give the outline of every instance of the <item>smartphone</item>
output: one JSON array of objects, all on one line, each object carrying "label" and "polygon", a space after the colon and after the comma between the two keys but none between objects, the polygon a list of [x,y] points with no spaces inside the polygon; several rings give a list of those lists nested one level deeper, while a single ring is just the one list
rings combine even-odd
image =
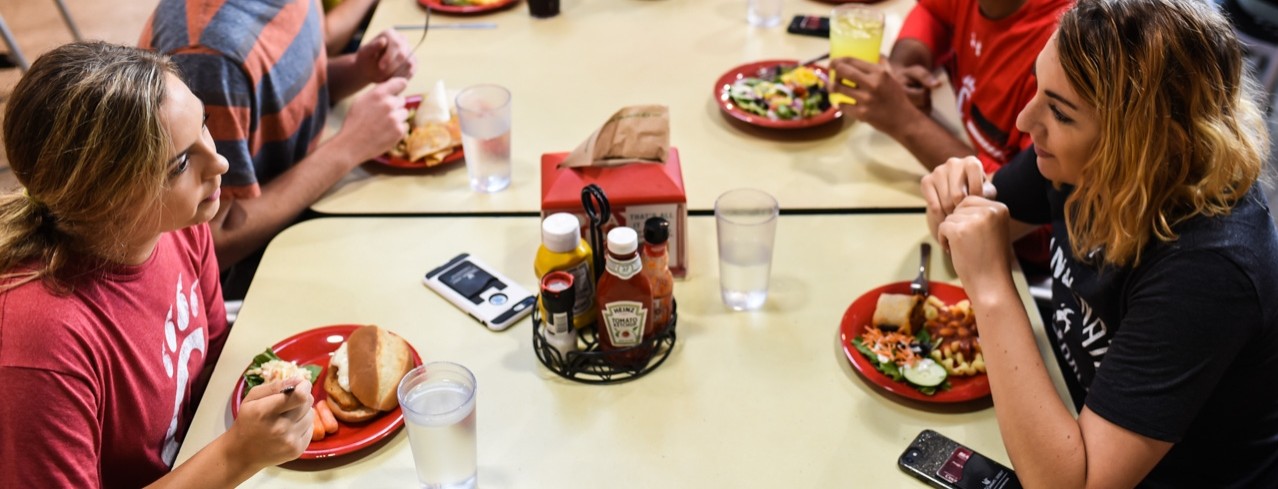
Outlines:
[{"label": "smartphone", "polygon": [[442,265],[426,273],[423,280],[424,284],[461,309],[477,321],[494,331],[505,330],[532,311],[537,299],[534,294],[467,253],[461,253]]},{"label": "smartphone", "polygon": [[898,465],[904,471],[926,482],[933,487],[941,489],[1018,489],[1022,487],[1012,470],[932,430],[923,430],[898,458]]},{"label": "smartphone", "polygon": [[787,28],[787,32],[794,34],[806,35],[825,38],[829,38],[830,29],[829,25],[830,19],[825,16],[803,15],[795,15]]}]

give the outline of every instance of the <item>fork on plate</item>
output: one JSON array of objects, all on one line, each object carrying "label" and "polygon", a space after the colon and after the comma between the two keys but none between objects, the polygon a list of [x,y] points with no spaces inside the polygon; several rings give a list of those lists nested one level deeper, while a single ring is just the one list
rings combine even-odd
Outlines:
[{"label": "fork on plate", "polygon": [[930,257],[931,247],[929,243],[922,243],[920,246],[920,262],[918,275],[910,284],[911,294],[926,297],[929,293],[928,270],[928,264]]}]

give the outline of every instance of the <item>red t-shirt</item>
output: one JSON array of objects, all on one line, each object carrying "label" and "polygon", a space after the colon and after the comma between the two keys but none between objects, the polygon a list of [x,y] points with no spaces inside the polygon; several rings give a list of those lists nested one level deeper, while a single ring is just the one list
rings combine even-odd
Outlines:
[{"label": "red t-shirt", "polygon": [[937,61],[945,66],[955,91],[962,123],[988,173],[995,171],[1017,153],[1031,144],[1030,137],[1015,128],[1016,117],[1036,93],[1034,64],[1038,54],[1055,30],[1061,13],[1073,4],[1072,0],[1029,0],[1011,16],[997,20],[987,19],[981,14],[977,0],[920,0],[907,17],[898,37],[917,39],[929,47]]},{"label": "red t-shirt", "polygon": [[142,265],[115,267],[78,282],[70,295],[55,295],[37,281],[0,293],[0,454],[0,487],[141,487],[169,472],[228,332],[212,238],[207,224],[163,234],[151,257]]}]

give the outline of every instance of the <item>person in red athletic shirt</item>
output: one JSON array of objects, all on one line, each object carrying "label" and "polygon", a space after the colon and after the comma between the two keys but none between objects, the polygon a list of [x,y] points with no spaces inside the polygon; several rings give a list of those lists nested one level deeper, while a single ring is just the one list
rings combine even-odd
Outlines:
[{"label": "person in red athletic shirt", "polygon": [[227,167],[204,124],[205,106],[190,92],[167,55],[98,42],[64,44],[38,59],[15,87],[7,103],[3,127],[6,153],[22,190],[0,197],[0,393],[0,487],[229,487],[244,481],[260,469],[296,458],[308,445],[313,424],[309,382],[295,380],[265,384],[249,391],[231,428],[175,469],[175,458],[229,331],[208,222],[219,209],[220,180]]}]

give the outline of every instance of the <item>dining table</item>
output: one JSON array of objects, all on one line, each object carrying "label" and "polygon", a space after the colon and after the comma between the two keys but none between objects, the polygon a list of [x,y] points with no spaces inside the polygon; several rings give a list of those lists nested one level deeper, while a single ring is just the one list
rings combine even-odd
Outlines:
[{"label": "dining table", "polygon": [[[689,273],[673,287],[678,307],[674,344],[666,361],[643,376],[612,385],[594,385],[561,378],[541,363],[534,351],[532,318],[525,318],[504,331],[490,331],[423,284],[424,273],[466,252],[530,290],[536,290],[533,262],[541,237],[538,217],[331,217],[308,220],[286,229],[270,243],[211,376],[177,458],[178,465],[229,429],[236,388],[254,356],[290,337],[335,325],[376,324],[405,338],[424,362],[451,361],[467,367],[476,377],[477,482],[483,488],[822,487],[924,487],[897,467],[897,459],[921,430],[932,429],[1000,463],[1010,465],[989,395],[947,403],[908,399],[853,368],[844,334],[845,313],[858,297],[885,284],[911,281],[919,271],[919,245],[929,243],[937,251],[922,214],[780,215],[773,249],[767,301],[758,311],[734,312],[721,302],[714,217],[689,217]],[[259,471],[241,487],[411,487],[417,482],[406,429],[396,429],[374,442],[329,458],[291,462]],[[1040,354],[1058,393],[1069,398],[1037,313],[1028,316]],[[944,252],[935,251],[928,261],[932,283],[962,286]],[[1013,275],[1026,309],[1035,311],[1022,274]],[[565,3],[564,17],[591,3]]]},{"label": "dining table", "polygon": [[[919,211],[925,206],[917,185],[926,170],[902,145],[870,126],[846,116],[809,127],[778,129],[742,121],[727,114],[720,101],[724,77],[743,66],[761,62],[796,63],[830,51],[826,38],[788,33],[786,27],[793,15],[829,15],[834,3],[796,0],[784,2],[780,27],[753,27],[747,23],[745,0],[562,0],[558,16],[534,19],[522,2],[473,15],[452,15],[436,8],[422,41],[425,10],[418,0],[380,0],[372,16],[363,42],[386,30],[398,30],[415,49],[417,68],[404,95],[425,94],[441,80],[449,97],[474,84],[495,84],[508,88],[512,97],[511,149],[512,181],[507,189],[493,193],[472,192],[462,159],[429,168],[399,168],[371,161],[354,170],[309,208],[318,215],[523,215],[541,210],[541,155],[574,150],[623,106],[664,104],[669,110],[669,144],[678,150],[688,209],[694,213],[711,211],[716,198],[727,190],[751,186],[773,194],[786,211],[815,210]],[[884,53],[888,52],[914,0],[885,0],[868,6],[885,13]],[[934,117],[962,139],[953,92],[948,83],[932,92]],[[334,107],[329,127],[339,128],[350,99]]]}]

